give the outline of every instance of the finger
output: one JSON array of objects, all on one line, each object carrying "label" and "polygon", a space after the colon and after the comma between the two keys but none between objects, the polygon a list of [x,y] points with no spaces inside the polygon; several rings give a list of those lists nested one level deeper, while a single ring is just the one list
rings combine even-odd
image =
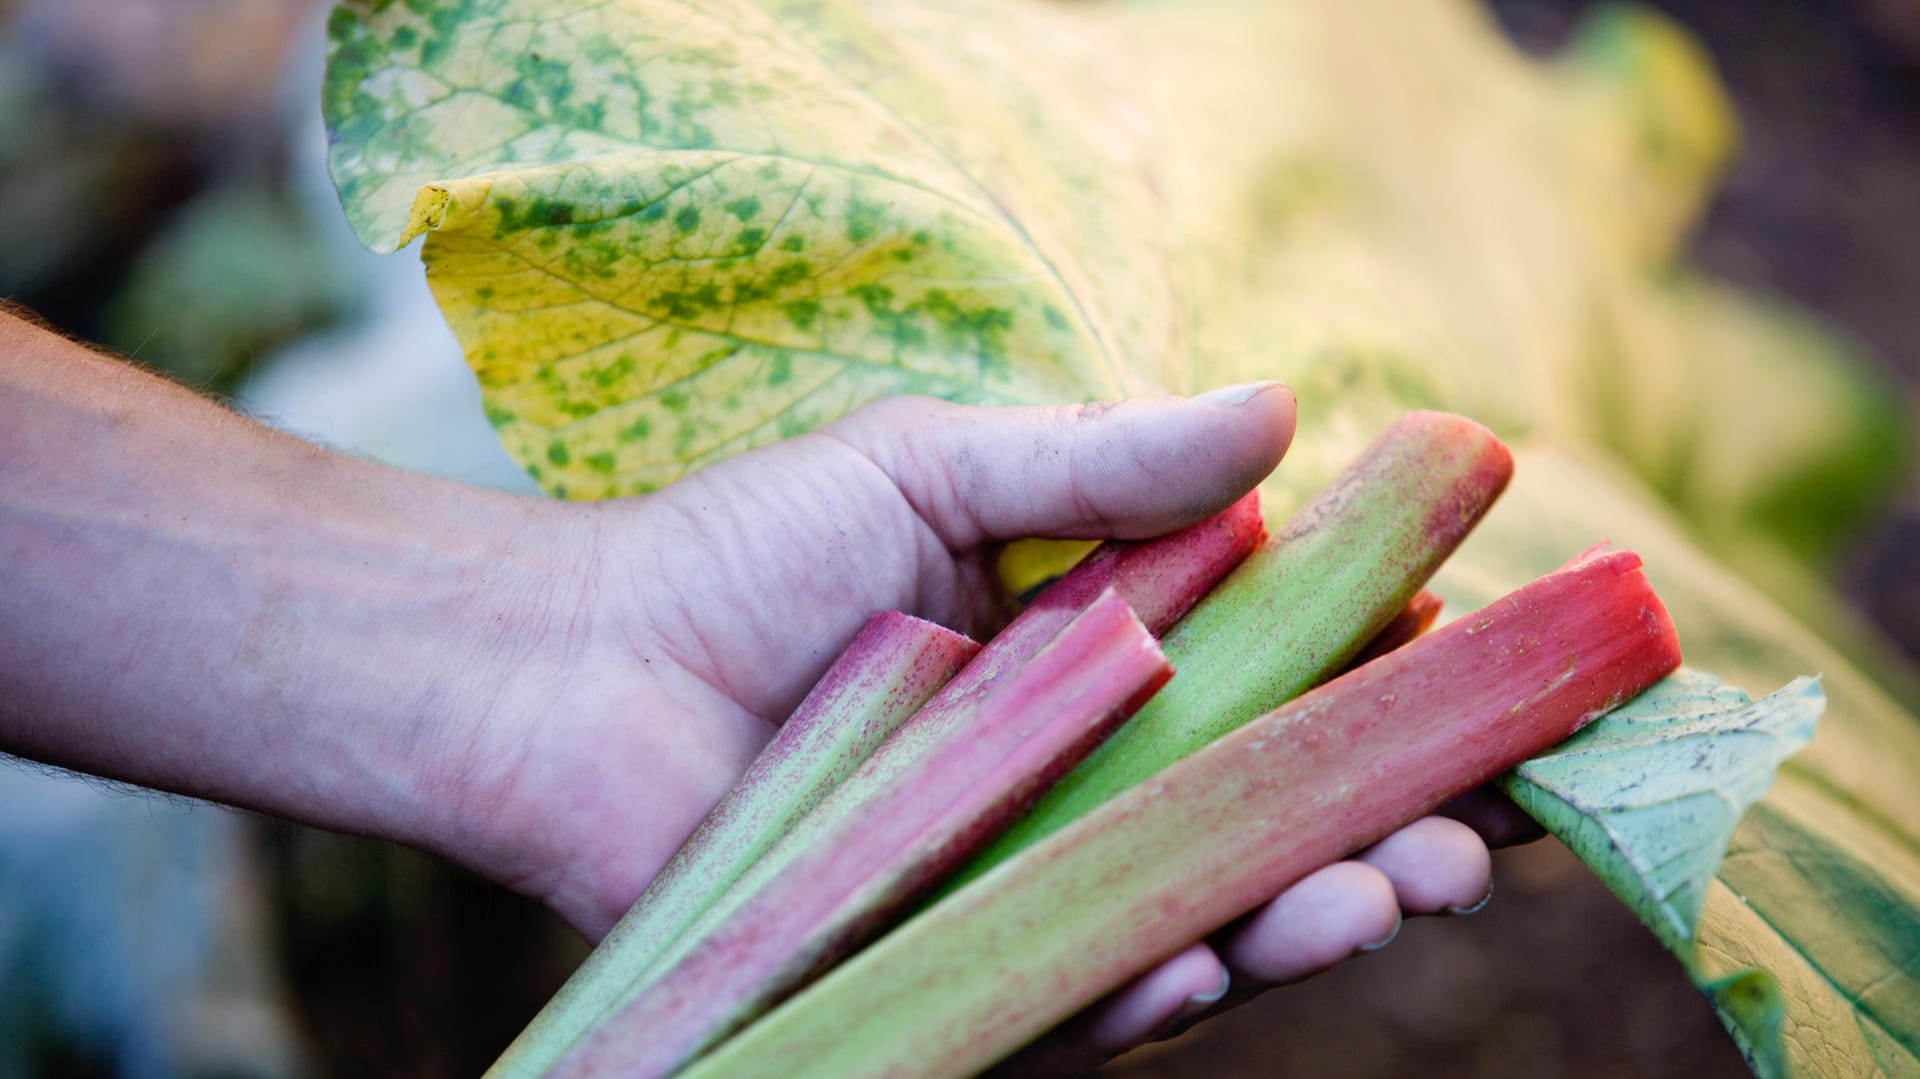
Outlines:
[{"label": "finger", "polygon": [[862,408],[821,431],[844,442],[879,469],[952,550],[968,549],[986,540],[1026,537],[1137,538],[1165,534],[1224,508],[1272,471],[1287,447],[1294,429],[1295,405],[1291,391],[1277,383],[1252,383],[1193,398],[1169,398],[1059,407],[999,408],[966,407],[919,397],[890,398]]},{"label": "finger", "polygon": [[1302,879],[1228,933],[1218,944],[1238,992],[1302,980],[1361,952],[1381,948],[1398,933],[1402,911],[1392,882],[1378,869],[1365,863],[1348,861],[1328,866]]},{"label": "finger", "polygon": [[1401,910],[1410,914],[1462,913],[1479,908],[1491,894],[1491,856],[1485,843],[1472,829],[1458,821],[1442,817],[1427,817],[1402,829],[1360,854],[1359,860],[1383,873],[1391,884]]},{"label": "finger", "polygon": [[1198,942],[1044,1036],[990,1073],[997,1078],[1071,1074],[1091,1070],[1112,1057],[1170,1032],[1184,1021],[1203,1012],[1226,995],[1230,983],[1225,965],[1209,946]]},{"label": "finger", "polygon": [[1491,849],[1535,841],[1545,835],[1545,830],[1531,817],[1515,805],[1503,794],[1491,787],[1480,787],[1466,793],[1440,807],[1435,814],[1458,820],[1474,830]]}]

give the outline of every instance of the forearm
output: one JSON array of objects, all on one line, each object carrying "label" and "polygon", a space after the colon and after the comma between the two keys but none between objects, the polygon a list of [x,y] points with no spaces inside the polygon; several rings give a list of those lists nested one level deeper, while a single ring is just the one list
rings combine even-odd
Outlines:
[{"label": "forearm", "polygon": [[543,564],[542,540],[574,518],[557,507],[413,475],[334,454],[267,430],[157,378],[0,314],[0,551],[6,566],[0,596],[0,749],[49,762],[346,829],[392,835],[398,822],[420,832],[392,837],[435,846],[457,805],[463,745],[494,707],[521,650],[540,637],[527,624],[562,608],[566,579]]}]

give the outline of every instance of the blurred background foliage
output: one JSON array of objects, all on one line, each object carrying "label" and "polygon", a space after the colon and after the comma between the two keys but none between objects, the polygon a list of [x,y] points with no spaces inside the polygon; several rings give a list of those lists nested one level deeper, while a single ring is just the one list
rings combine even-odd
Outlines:
[{"label": "blurred background foliage", "polygon": [[[317,101],[322,0],[0,0],[0,292],[63,326],[310,439],[404,466],[517,490],[531,489],[487,429],[469,376],[412,259],[369,256],[350,237],[325,175]],[[12,766],[0,767],[0,1076],[477,1075],[585,952],[545,911],[410,851]],[[1674,963],[1562,848],[1540,844],[1499,856],[1499,900],[1473,919],[1410,925],[1394,947],[1110,1066],[1119,1075],[1745,1075],[1740,1059]],[[1870,392],[1910,416],[1920,369],[1920,8],[1903,0],[1666,0],[1658,6],[1695,31],[1715,57],[1740,117],[1742,148],[1694,240],[1695,261],[1725,280],[1816,312],[1854,339]],[[1920,657],[1920,488],[1909,481],[1880,507],[1825,506],[1813,528],[1795,531],[1825,476],[1802,476],[1785,512],[1757,522],[1828,572],[1894,647]],[[1581,0],[1493,0],[1492,8],[1521,48],[1554,51],[1589,5]],[[1750,383],[1700,405],[1792,437],[1792,403]],[[1698,505],[1715,474],[1710,462],[1653,481],[1668,498]],[[1838,466],[1893,482],[1899,428],[1876,453]],[[1710,322],[1717,284],[1678,279]],[[1743,521],[1698,523],[1734,545]],[[1836,545],[1831,521],[1873,512]],[[1792,334],[1802,318],[1785,302],[1773,317]]]}]

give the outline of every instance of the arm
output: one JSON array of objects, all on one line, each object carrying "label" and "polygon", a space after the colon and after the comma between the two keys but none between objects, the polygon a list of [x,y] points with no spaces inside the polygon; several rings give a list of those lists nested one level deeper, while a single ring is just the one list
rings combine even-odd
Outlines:
[{"label": "arm", "polygon": [[342,457],[267,430],[165,381],[14,318],[0,316],[0,540],[7,571],[0,597],[0,749],[94,773],[432,847],[443,845],[458,779],[447,766],[489,708],[502,674],[535,637],[528,629],[580,587],[544,561],[561,537],[583,537],[582,522],[534,502],[475,490]]}]

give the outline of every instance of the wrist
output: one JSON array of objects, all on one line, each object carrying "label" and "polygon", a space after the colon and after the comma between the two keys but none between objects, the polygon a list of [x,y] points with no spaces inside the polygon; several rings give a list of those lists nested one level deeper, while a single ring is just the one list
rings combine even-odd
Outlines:
[{"label": "wrist", "polygon": [[598,545],[594,508],[430,482],[394,510],[394,560],[356,592],[393,600],[367,609],[361,629],[378,643],[355,649],[334,676],[350,710],[369,719],[372,745],[385,744],[387,774],[376,778],[381,802],[367,808],[373,831],[430,850],[499,876],[492,863],[512,860],[521,825],[515,818],[521,764],[564,692],[569,672],[577,670],[595,617],[589,603]]}]

